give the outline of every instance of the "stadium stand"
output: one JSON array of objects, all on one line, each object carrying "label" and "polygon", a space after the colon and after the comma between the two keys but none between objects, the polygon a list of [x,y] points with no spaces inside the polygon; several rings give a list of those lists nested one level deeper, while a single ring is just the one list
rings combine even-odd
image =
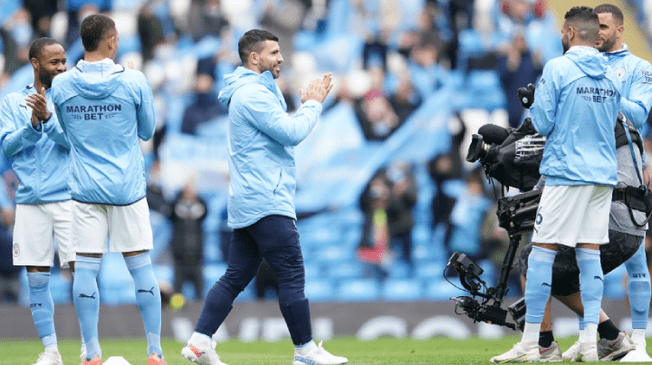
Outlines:
[{"label": "stadium stand", "polygon": [[[470,69],[470,60],[499,52],[517,28],[524,28],[528,43],[546,61],[561,54],[557,25],[560,16],[557,4],[528,1],[524,15],[509,13],[509,0],[476,0],[473,27],[459,31],[456,64],[452,66],[448,54],[453,34],[447,9],[448,1],[400,0],[400,14],[379,14],[381,1],[313,0],[313,6],[294,38],[294,54],[283,55],[293,65],[283,69],[282,77],[287,83],[290,98],[298,102],[298,90],[322,72],[333,72],[337,86],[324,104],[325,110],[313,133],[295,149],[298,183],[296,195],[298,222],[306,267],[306,295],[313,301],[381,301],[446,300],[462,293],[443,279],[442,273],[447,260],[443,245],[444,229],[431,226],[431,201],[438,192],[427,173],[426,164],[432,157],[450,152],[450,122],[461,114],[469,135],[486,122],[507,125],[506,100],[496,69]],[[165,2],[114,0],[105,2],[120,28],[120,62],[132,61],[147,77],[154,91],[159,128],[166,131],[158,151],[149,142],[142,145],[150,163],[156,156],[161,162],[161,183],[166,197],[171,200],[191,175],[197,176],[197,187],[210,212],[203,224],[205,234],[203,271],[206,292],[227,268],[219,245],[228,188],[227,119],[224,115],[204,123],[195,136],[180,134],[183,111],[193,102],[192,84],[199,59],[215,59],[216,93],[223,87],[222,76],[237,67],[237,39],[246,29],[259,26],[259,1],[223,0],[221,11],[231,24],[221,34],[208,34],[195,41],[188,33],[186,18],[191,1]],[[388,266],[389,276],[383,281],[367,278],[364,265],[355,256],[361,240],[364,217],[358,206],[358,198],[371,178],[379,170],[398,160],[414,163],[419,196],[414,211],[412,238],[413,268],[399,259]],[[392,97],[405,74],[421,101],[400,126],[383,141],[366,141],[354,105],[371,87],[369,72],[363,68],[363,50],[368,35],[377,36],[389,51],[385,60],[377,55],[368,61],[374,66],[387,66],[379,95]],[[128,273],[120,256],[106,255],[100,275],[100,295],[104,304],[115,305],[136,303]],[[172,227],[164,216],[152,214],[155,245],[152,255],[158,280],[170,283],[174,278],[168,246]],[[31,82],[31,66],[26,65],[0,77],[0,98]],[[0,1],[0,25],[7,30],[1,38],[5,63],[11,35],[12,15],[23,5],[21,0]],[[53,15],[51,36],[64,41],[72,8],[84,2],[69,0]],[[652,7],[649,1],[630,0],[637,21],[650,40],[652,33]],[[415,38],[437,45],[434,63],[425,64],[409,51]],[[53,275],[51,284],[56,303],[71,303],[69,293],[70,281],[65,276]],[[143,14],[151,14],[149,24],[163,36],[156,44],[142,43]],[[617,273],[605,285],[605,297],[622,297],[621,273]],[[81,40],[76,39],[66,46],[70,68],[82,55]],[[443,185],[449,196],[457,197],[465,190],[463,181],[455,178]],[[254,288],[251,284],[237,300],[255,300]],[[423,26],[422,17],[430,17],[431,27]],[[149,48],[152,52],[151,58],[142,57]],[[464,163],[464,173],[474,166]]]}]

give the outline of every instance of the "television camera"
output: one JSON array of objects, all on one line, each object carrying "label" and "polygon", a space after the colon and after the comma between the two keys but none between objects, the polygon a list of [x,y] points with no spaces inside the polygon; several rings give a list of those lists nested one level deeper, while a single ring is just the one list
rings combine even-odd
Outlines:
[{"label": "television camera", "polygon": [[[525,315],[524,298],[509,306],[506,310],[501,307],[504,297],[509,289],[507,283],[522,235],[532,231],[542,190],[532,190],[540,178],[538,167],[542,158],[545,138],[537,134],[528,118],[517,128],[504,128],[490,124],[482,126],[473,137],[465,160],[471,162],[480,162],[490,183],[494,179],[502,184],[496,213],[501,227],[509,233],[509,245],[502,264],[499,280],[495,287],[488,287],[486,282],[479,277],[484,271],[465,255],[457,252],[453,253],[448,262],[446,268],[453,268],[459,275],[461,286],[471,295],[451,298],[455,303],[455,312],[460,315],[465,314],[476,322],[484,322],[508,327],[513,329],[522,328]],[[505,196],[510,187],[517,188],[524,193],[511,196]],[[511,321],[506,318],[508,313],[513,317]]]}]

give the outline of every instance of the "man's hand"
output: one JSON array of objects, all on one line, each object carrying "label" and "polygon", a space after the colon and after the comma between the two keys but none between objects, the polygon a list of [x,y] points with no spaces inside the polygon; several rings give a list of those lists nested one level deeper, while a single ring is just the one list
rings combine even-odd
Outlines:
[{"label": "man's hand", "polygon": [[523,87],[517,89],[517,95],[519,99],[519,100],[524,108],[529,109],[532,105],[534,101],[534,96],[536,87],[532,84],[530,82],[527,86],[527,88]]},{"label": "man's hand", "polygon": [[302,104],[309,100],[315,100],[322,103],[333,87],[332,80],[332,74],[327,72],[322,79],[316,79],[311,82],[305,92],[303,90],[299,90]]},{"label": "man's hand", "polygon": [[51,113],[47,107],[47,102],[45,94],[45,89],[43,86],[40,91],[36,93],[31,94],[26,97],[26,102],[29,107],[32,108],[32,116],[31,121],[34,128],[42,121],[50,119]]}]

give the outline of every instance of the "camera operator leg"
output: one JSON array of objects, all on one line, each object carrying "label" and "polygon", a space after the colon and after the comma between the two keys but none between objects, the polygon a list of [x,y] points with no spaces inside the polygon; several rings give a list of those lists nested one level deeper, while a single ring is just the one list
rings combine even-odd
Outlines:
[{"label": "camera operator leg", "polygon": [[635,346],[635,350],[626,355],[621,362],[652,362],[652,358],[647,354],[645,334],[647,326],[651,293],[649,273],[648,270],[644,244],[641,244],[639,248],[636,252],[625,264],[628,274],[628,296],[631,312],[633,332],[631,338]]}]

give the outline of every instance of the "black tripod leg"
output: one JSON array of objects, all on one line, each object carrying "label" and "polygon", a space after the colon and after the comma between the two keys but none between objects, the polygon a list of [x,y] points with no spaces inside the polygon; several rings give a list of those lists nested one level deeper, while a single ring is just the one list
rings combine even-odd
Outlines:
[{"label": "black tripod leg", "polygon": [[521,235],[510,235],[510,242],[504,259],[501,270],[500,278],[496,286],[495,293],[495,301],[498,303],[502,302],[502,300],[508,289],[507,284],[510,273],[513,267],[513,264],[517,250],[521,240]]}]

